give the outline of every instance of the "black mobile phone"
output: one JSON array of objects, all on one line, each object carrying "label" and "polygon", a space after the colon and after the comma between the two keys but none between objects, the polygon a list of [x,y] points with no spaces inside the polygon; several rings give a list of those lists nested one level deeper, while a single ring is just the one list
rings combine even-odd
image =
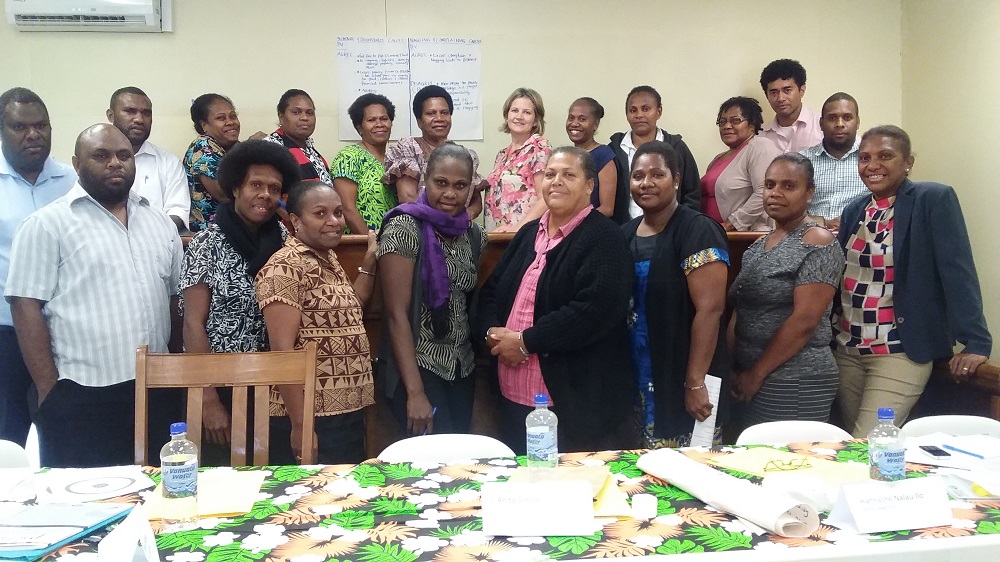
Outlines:
[{"label": "black mobile phone", "polygon": [[951,456],[951,454],[943,449],[939,447],[931,445],[923,445],[918,447],[928,454],[936,458],[939,458]]}]

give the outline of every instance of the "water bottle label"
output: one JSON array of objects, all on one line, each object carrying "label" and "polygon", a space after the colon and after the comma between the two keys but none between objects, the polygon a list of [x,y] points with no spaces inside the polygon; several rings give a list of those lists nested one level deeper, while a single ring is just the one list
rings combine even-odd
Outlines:
[{"label": "water bottle label", "polygon": [[190,458],[179,464],[162,462],[161,473],[164,497],[171,498],[187,497],[196,495],[197,491],[197,486],[198,464],[196,458]]},{"label": "water bottle label", "polygon": [[544,427],[532,428],[527,431],[527,454],[528,458],[533,460],[548,461],[556,460],[558,456],[556,433]]},{"label": "water bottle label", "polygon": [[905,478],[905,449],[888,449],[880,447],[873,447],[870,452],[871,458],[871,473],[870,475],[872,479],[889,481],[894,480],[900,480]]}]

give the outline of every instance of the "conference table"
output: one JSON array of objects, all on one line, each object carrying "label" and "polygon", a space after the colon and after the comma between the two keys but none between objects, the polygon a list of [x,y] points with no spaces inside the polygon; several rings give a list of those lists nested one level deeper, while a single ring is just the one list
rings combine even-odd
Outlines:
[{"label": "conference table", "polygon": [[[215,468],[210,470],[266,471],[266,477],[252,512],[236,517],[202,518],[197,529],[166,534],[156,520],[153,525],[161,560],[168,562],[205,562],[281,561],[310,562],[359,560],[367,562],[493,560],[649,559],[676,554],[698,554],[694,560],[854,560],[868,558],[924,560],[996,559],[1000,548],[1000,501],[951,502],[954,518],[950,526],[858,536],[822,523],[810,537],[792,539],[766,533],[755,535],[737,518],[712,509],[693,496],[637,468],[636,463],[643,450],[563,454],[560,466],[607,466],[627,495],[644,493],[656,496],[657,518],[613,520],[591,536],[506,538],[484,535],[478,497],[483,483],[506,480],[525,458],[472,459],[450,463],[387,463],[372,459],[358,465]],[[839,461],[866,461],[868,444],[863,440],[839,442],[790,443],[782,449]],[[93,539],[67,545],[42,560],[96,560],[97,542]],[[702,462],[738,451],[741,447],[687,448],[681,452]],[[923,477],[932,467],[908,463],[908,477]],[[138,494],[108,500],[133,503],[142,499]],[[158,469],[147,468],[147,474],[158,481]],[[731,471],[733,476],[755,480],[751,475]]]}]

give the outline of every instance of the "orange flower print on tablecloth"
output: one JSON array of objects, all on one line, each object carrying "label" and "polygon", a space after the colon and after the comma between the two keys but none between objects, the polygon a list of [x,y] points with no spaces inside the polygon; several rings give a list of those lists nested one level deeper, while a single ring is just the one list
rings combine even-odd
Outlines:
[{"label": "orange flower print on tablecloth", "polygon": [[309,507],[296,507],[289,510],[278,513],[268,518],[267,523],[289,526],[294,525],[301,525],[309,523],[319,523],[329,515],[316,513]]},{"label": "orange flower print on tablecloth", "polygon": [[347,475],[354,467],[354,465],[330,465],[324,467],[316,474],[302,478],[299,482],[303,485],[309,486],[315,488],[320,488],[337,480]]},{"label": "orange flower print on tablecloth", "polygon": [[396,522],[388,521],[382,521],[377,527],[365,530],[373,542],[382,543],[396,543],[408,538],[416,537],[416,529]]},{"label": "orange flower print on tablecloth", "polygon": [[591,464],[606,463],[613,461],[619,458],[621,452],[613,451],[600,451],[598,452],[585,452],[565,453],[560,458],[560,464],[567,466],[593,465]]},{"label": "orange flower print on tablecloth", "polygon": [[434,559],[437,562],[476,562],[494,559],[498,554],[513,549],[514,545],[498,540],[493,540],[483,544],[466,546],[457,546],[453,545],[445,547],[438,552]]},{"label": "orange flower print on tablecloth", "polygon": [[591,549],[587,552],[586,556],[594,558],[607,558],[638,557],[653,553],[656,549],[651,546],[647,546],[623,539],[610,539],[598,543]]},{"label": "orange flower print on tablecloth", "polygon": [[488,464],[477,464],[473,465],[458,465],[441,467],[439,471],[442,475],[449,476],[457,480],[470,480],[477,476],[480,476],[498,467]]},{"label": "orange flower print on tablecloth", "polygon": [[307,555],[319,556],[321,560],[341,558],[356,551],[358,546],[357,542],[346,540],[336,536],[328,528],[320,527],[314,527],[305,532],[289,532],[287,542],[276,547],[269,554],[269,560],[290,560],[301,556],[304,560]]},{"label": "orange flower print on tablecloth", "polygon": [[412,495],[421,493],[422,491],[417,488],[400,483],[394,483],[379,488],[379,496],[397,499],[401,498],[405,499]]},{"label": "orange flower print on tablecloth", "polygon": [[351,495],[336,494],[324,491],[317,491],[303,497],[295,503],[295,509],[304,508],[315,509],[318,513],[324,510],[316,509],[325,507],[332,508],[340,508],[336,510],[327,510],[328,513],[336,513],[340,511],[359,507],[367,503],[367,499]]},{"label": "orange flower print on tablecloth", "polygon": [[930,527],[932,528],[919,529],[914,531],[915,535],[920,537],[935,538],[943,538],[967,536],[974,534],[976,528],[961,528],[955,527],[948,525],[950,526]]},{"label": "orange flower print on tablecloth", "polygon": [[682,519],[686,523],[690,525],[705,527],[713,526],[728,520],[731,518],[724,513],[695,508],[684,508],[676,512],[676,515]]},{"label": "orange flower print on tablecloth", "polygon": [[[657,519],[642,520],[632,519],[619,521],[611,524],[604,527],[604,536],[611,538],[627,540],[643,535],[657,537],[664,539],[680,536],[683,532],[679,524],[666,524],[657,520]],[[678,523],[681,521],[677,518]]]},{"label": "orange flower print on tablecloth", "polygon": [[769,541],[780,544],[784,544],[793,547],[825,546],[832,544],[824,540],[817,539],[813,537],[784,537],[774,534],[769,534],[768,537]]}]

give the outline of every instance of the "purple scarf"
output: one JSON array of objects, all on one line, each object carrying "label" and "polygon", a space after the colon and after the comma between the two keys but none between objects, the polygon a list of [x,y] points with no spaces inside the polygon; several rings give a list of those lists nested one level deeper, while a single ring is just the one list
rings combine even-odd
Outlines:
[{"label": "purple scarf", "polygon": [[393,217],[403,214],[409,215],[419,222],[422,230],[422,243],[419,251],[424,253],[425,258],[422,262],[421,277],[425,302],[431,309],[439,309],[446,304],[450,295],[450,281],[448,275],[444,251],[435,233],[436,232],[447,238],[457,238],[468,230],[470,222],[467,210],[463,210],[459,215],[453,216],[429,206],[426,190],[422,190],[416,202],[401,204],[389,211],[382,220],[384,225]]}]

